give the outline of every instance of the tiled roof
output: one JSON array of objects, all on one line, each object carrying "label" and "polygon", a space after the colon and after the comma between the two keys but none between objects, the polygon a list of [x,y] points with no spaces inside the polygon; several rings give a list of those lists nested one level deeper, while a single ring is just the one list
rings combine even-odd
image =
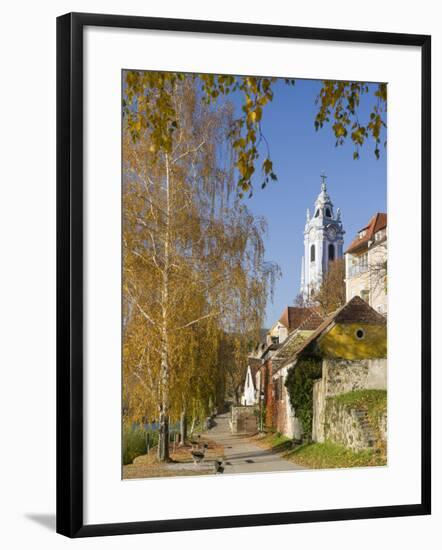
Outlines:
[{"label": "tiled roof", "polygon": [[281,346],[277,353],[272,358],[273,372],[276,372],[303,344],[312,332],[320,326],[324,319],[319,314],[314,311],[312,311],[309,317],[295,330],[291,333]]},{"label": "tiled roof", "polygon": [[[370,220],[367,226],[363,227],[358,233],[356,237],[351,243],[347,249],[345,253],[349,253],[364,249],[368,247],[368,242],[373,240],[375,233],[387,227],[387,213],[376,213]],[[359,232],[366,230],[365,236],[361,237],[359,236]]]},{"label": "tiled roof", "polygon": [[320,325],[283,363],[285,365],[291,362],[302,353],[322,335],[328,327],[335,323],[343,324],[348,323],[353,323],[357,322],[362,324],[381,325],[385,325],[386,321],[385,317],[378,313],[361,298],[359,296],[355,296],[348,302],[325,319]]},{"label": "tiled roof", "polygon": [[313,308],[289,306],[285,308],[285,309],[279,321],[291,332],[300,326],[311,314],[314,310]]},{"label": "tiled roof", "polygon": [[379,313],[370,306],[363,299],[358,296],[355,296],[346,304],[335,312],[332,316],[335,323],[352,323],[356,322],[379,325],[385,325],[386,321],[385,317]]},{"label": "tiled roof", "polygon": [[316,330],[321,324],[324,320],[322,316],[317,313],[316,311],[312,311],[312,312],[308,318],[297,328],[300,330]]}]

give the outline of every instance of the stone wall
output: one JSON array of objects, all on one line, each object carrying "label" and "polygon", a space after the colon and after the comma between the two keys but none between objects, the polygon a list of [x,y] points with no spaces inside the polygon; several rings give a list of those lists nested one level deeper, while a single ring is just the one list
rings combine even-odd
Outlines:
[{"label": "stone wall", "polygon": [[379,434],[374,434],[370,426],[365,412],[354,410],[350,411],[344,407],[335,403],[331,398],[338,395],[357,390],[370,389],[387,389],[387,359],[376,359],[352,361],[333,359],[323,359],[323,376],[313,384],[313,411],[312,440],[323,443],[327,438],[355,450],[371,448],[374,444],[374,440],[379,439],[385,442],[387,435],[387,418],[380,418],[379,429]]},{"label": "stone wall", "polygon": [[387,389],[387,359],[369,359],[354,361],[349,361],[338,359],[323,359],[323,377],[325,380],[325,396],[329,397],[352,391],[364,389]]},{"label": "stone wall", "polygon": [[232,434],[253,434],[257,432],[257,425],[258,417],[256,413],[256,406],[233,406],[231,410],[230,429],[231,427]]},{"label": "stone wall", "polygon": [[325,421],[325,382],[324,377],[315,381],[313,387],[313,408],[312,431],[312,440],[318,442],[323,442],[325,439],[325,433],[324,429]]},{"label": "stone wall", "polygon": [[381,417],[378,430],[370,422],[366,411],[355,409],[351,409],[337,402],[332,398],[328,398],[326,403],[324,431],[324,439],[335,442],[355,451],[359,451],[367,449],[371,449],[382,444],[386,444],[386,421],[387,417],[386,413]]}]

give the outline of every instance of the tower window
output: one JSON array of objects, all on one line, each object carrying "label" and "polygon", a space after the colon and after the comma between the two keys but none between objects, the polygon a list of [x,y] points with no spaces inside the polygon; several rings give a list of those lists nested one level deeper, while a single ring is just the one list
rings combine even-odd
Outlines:
[{"label": "tower window", "polygon": [[330,208],[326,208],[326,216],[330,218],[331,218],[331,212]]},{"label": "tower window", "polygon": [[314,217],[316,218],[319,217],[319,209],[317,209]]},{"label": "tower window", "polygon": [[329,261],[334,261],[335,259],[335,248],[333,244],[329,244],[328,251],[328,257]]},{"label": "tower window", "polygon": [[310,256],[310,261],[313,262],[315,261],[315,245],[311,245]]}]

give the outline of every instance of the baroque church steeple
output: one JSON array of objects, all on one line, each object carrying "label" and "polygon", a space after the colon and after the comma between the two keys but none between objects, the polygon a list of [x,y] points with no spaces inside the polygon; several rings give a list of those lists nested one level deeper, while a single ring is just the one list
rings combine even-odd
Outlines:
[{"label": "baroque church steeple", "polygon": [[325,174],[321,174],[321,190],[315,202],[313,214],[310,218],[309,208],[307,212],[304,234],[304,255],[302,259],[300,292],[305,300],[311,299],[312,295],[318,290],[324,275],[328,268],[329,262],[343,257],[343,237],[345,232],[342,225],[340,208],[334,214],[334,206],[327,191],[326,178]]}]

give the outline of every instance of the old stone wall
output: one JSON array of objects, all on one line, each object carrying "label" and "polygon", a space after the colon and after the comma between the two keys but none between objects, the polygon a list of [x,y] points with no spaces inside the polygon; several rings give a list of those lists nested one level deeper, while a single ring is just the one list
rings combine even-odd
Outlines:
[{"label": "old stone wall", "polygon": [[323,359],[323,377],[325,380],[325,396],[329,397],[352,391],[366,389],[387,389],[387,359],[367,359],[356,361],[348,361],[340,359]]},{"label": "old stone wall", "polygon": [[325,397],[325,382],[324,377],[315,381],[313,387],[313,408],[312,431],[312,440],[318,442],[324,442],[325,438],[325,432],[324,428],[325,422],[325,406],[326,402]]},{"label": "old stone wall", "polygon": [[386,412],[379,420],[379,427],[373,426],[369,420],[368,414],[365,410],[351,409],[331,398],[327,399],[325,415],[324,434],[325,439],[329,440],[342,445],[355,451],[373,448],[386,443]]},{"label": "old stone wall", "polygon": [[377,434],[372,430],[365,411],[351,410],[335,402],[332,398],[338,395],[357,390],[372,389],[387,389],[387,359],[376,359],[352,361],[329,359],[323,359],[323,376],[313,384],[313,412],[312,437],[314,441],[323,442],[328,439],[355,450],[368,449],[380,442],[385,442],[387,438],[387,419],[386,415],[380,419]]},{"label": "old stone wall", "polygon": [[253,406],[233,406],[231,411],[230,427],[233,434],[253,434],[257,432],[257,424],[258,416],[256,412],[257,407]]}]

